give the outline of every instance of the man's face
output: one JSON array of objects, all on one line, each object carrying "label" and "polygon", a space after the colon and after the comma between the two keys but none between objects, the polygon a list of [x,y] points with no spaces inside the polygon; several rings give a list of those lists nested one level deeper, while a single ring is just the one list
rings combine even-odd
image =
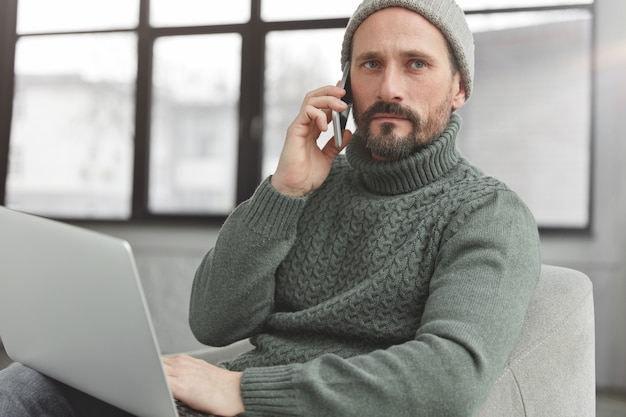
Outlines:
[{"label": "man's face", "polygon": [[461,107],[465,101],[465,93],[459,71],[453,74],[446,41],[442,33],[421,15],[403,8],[395,7],[381,10],[368,17],[358,28],[353,38],[351,68],[351,83],[354,102],[354,112],[355,122],[374,158],[379,159],[401,159],[424,147],[441,134],[447,125],[451,112]]}]

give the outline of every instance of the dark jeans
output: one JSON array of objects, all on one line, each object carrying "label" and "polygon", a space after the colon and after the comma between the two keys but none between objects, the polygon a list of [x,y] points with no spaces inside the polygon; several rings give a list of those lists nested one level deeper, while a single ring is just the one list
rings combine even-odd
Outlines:
[{"label": "dark jeans", "polygon": [[0,371],[0,416],[15,417],[132,417],[132,415],[39,373],[25,366],[14,365]]}]

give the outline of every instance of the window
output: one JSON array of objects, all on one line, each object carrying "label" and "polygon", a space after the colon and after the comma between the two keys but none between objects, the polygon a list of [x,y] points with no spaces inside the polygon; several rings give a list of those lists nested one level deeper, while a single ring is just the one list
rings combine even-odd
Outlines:
[{"label": "window", "polygon": [[244,23],[250,20],[250,0],[229,0],[227,4],[221,5],[217,5],[213,2],[205,0],[150,0],[150,22],[152,26],[159,27],[165,26],[172,27],[237,23]]},{"label": "window", "polygon": [[237,34],[219,34],[170,37],[163,37],[156,40],[154,48],[154,62],[151,141],[149,187],[149,209],[155,213],[229,213],[235,200],[237,148],[238,109],[240,78],[241,37]]},{"label": "window", "polygon": [[[305,93],[326,84],[333,84],[341,78],[339,60],[344,29],[312,29],[314,30],[276,31],[267,34],[265,81],[265,109],[263,171],[264,176],[271,174],[278,163],[287,127],[295,117],[302,103]],[[323,132],[318,141],[320,146],[333,136],[331,128],[327,132]],[[354,129],[353,125],[349,129]]]},{"label": "window", "polygon": [[474,32],[477,46],[475,92],[470,101],[460,112],[465,122],[458,145],[468,158],[484,170],[504,181],[519,194],[532,210],[540,225],[563,228],[586,228],[589,221],[589,208],[592,94],[591,81],[592,16],[589,10],[574,9],[470,16],[470,23]]},{"label": "window", "polygon": [[263,0],[261,7],[261,16],[264,21],[297,21],[319,19],[345,18],[350,16],[361,2],[361,0],[344,0],[340,1],[332,0],[318,0],[314,2],[300,2],[285,0]]},{"label": "window", "polygon": [[[202,0],[93,0],[87,6],[79,0],[25,0],[7,0],[3,6],[2,25],[16,28],[16,37],[0,37],[0,54],[14,62],[14,74],[0,78],[0,101],[9,105],[8,114],[0,114],[0,145],[0,201],[10,207],[59,218],[123,221],[153,219],[223,219],[237,204],[250,196],[258,183],[275,169],[286,131],[308,90],[334,83],[341,77],[339,59],[344,26],[360,0],[322,0],[306,4],[289,0],[232,0],[226,7]],[[458,143],[465,156],[490,174],[502,179],[529,204],[542,228],[589,228],[590,210],[593,0],[457,0],[468,16],[477,44],[475,90],[470,102],[460,112],[465,121]]]},{"label": "window", "polygon": [[[458,3],[467,10],[469,23],[475,35],[476,51],[476,72],[474,93],[469,103],[459,112],[464,119],[464,125],[457,144],[466,157],[486,172],[503,180],[525,199],[542,227],[583,229],[589,226],[590,208],[592,81],[592,9],[588,7],[572,7],[572,3],[589,6],[590,1],[504,0],[465,0]],[[333,82],[340,78],[338,61],[343,29],[314,31],[272,32],[267,39],[265,150],[263,164],[264,175],[270,174],[277,163],[285,131],[299,107],[305,91]],[[312,11],[285,6],[266,13],[276,19],[299,18]],[[275,0],[263,4],[276,5],[283,2]],[[353,9],[354,3],[345,7]]]},{"label": "window", "polygon": [[133,97],[136,65],[135,36],[131,33],[23,37],[17,42],[15,59],[16,77],[10,152],[11,162],[7,183],[6,203],[11,207],[58,217],[79,217],[88,216],[127,217],[130,213],[130,200],[132,181]]},{"label": "window", "polygon": [[139,0],[93,0],[89,2],[78,0],[57,0],[53,2],[46,0],[20,0],[16,3],[18,7],[17,18],[17,32],[23,34],[102,30],[132,28],[137,26],[139,14]]}]

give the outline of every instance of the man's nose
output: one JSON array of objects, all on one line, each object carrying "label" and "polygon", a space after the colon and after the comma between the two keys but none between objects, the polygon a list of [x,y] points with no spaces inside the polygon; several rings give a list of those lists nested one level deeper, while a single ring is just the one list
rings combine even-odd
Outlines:
[{"label": "man's nose", "polygon": [[401,102],[403,99],[403,82],[401,69],[394,66],[389,66],[384,69],[381,75],[378,91],[378,100],[385,102]]}]

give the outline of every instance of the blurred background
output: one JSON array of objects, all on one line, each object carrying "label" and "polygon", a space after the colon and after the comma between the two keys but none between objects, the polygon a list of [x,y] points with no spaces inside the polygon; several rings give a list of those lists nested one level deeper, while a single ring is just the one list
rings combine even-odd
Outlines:
[{"label": "blurred background", "polygon": [[[341,76],[340,53],[343,29],[359,0],[300,2],[285,0],[231,0],[227,3],[208,0],[5,0],[0,4],[0,205],[73,223],[129,240],[134,249],[163,352],[189,350],[199,347],[187,328],[187,299],[195,267],[212,243],[228,212],[251,195],[260,181],[274,171],[287,127],[296,114],[306,92],[326,84],[335,84]],[[626,106],[626,2],[609,0],[458,0],[467,15],[476,40],[476,76],[473,97],[460,112],[465,122],[457,144],[465,156],[487,173],[503,180],[525,199],[540,224],[544,262],[578,269],[589,275],[595,287],[597,379],[599,392],[626,393],[626,281],[626,163],[626,125],[622,122]]]}]

